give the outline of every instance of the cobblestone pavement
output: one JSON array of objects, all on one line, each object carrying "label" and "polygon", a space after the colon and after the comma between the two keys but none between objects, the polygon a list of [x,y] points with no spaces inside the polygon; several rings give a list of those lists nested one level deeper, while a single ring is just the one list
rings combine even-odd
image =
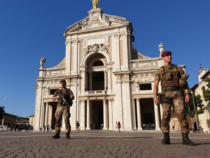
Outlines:
[{"label": "cobblestone pavement", "polygon": [[30,158],[71,158],[69,157],[78,158],[146,158],[201,158],[210,157],[210,134],[190,134],[190,138],[198,145],[194,146],[190,146],[182,145],[181,134],[179,133],[171,133],[171,145],[161,145],[162,133],[156,133],[146,132],[142,133],[132,132],[122,132],[118,133],[105,131],[81,131],[79,132],[72,132],[69,140],[65,139],[65,133],[61,133],[61,138],[56,140],[52,139],[52,135],[54,135],[54,132],[0,132],[0,157],[5,158],[21,158],[25,157]]}]

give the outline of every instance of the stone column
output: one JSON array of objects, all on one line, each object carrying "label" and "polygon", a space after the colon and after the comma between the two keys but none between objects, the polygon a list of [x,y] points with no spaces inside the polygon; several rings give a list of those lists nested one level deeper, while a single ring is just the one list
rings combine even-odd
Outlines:
[{"label": "stone column", "polygon": [[122,81],[119,80],[121,80],[119,75],[118,77],[117,75],[116,80],[117,80],[115,84],[114,82],[116,90],[115,102],[114,106],[115,104],[114,108],[115,106],[115,113],[118,115],[115,115],[115,119],[117,119],[114,121],[120,121],[122,126],[123,118],[123,109],[122,96],[123,98],[122,93]]},{"label": "stone column", "polygon": [[104,90],[106,90],[107,84],[107,71],[104,71],[104,83],[105,81],[104,86]]},{"label": "stone column", "polygon": [[159,119],[158,106],[154,103],[155,119],[155,123],[156,131],[160,131],[161,129],[160,128]]},{"label": "stone column", "polygon": [[81,100],[80,103],[80,128],[81,130],[85,130],[85,100]]},{"label": "stone column", "polygon": [[47,101],[46,105],[45,116],[45,126],[47,129],[48,121],[48,115],[49,103]]},{"label": "stone column", "polygon": [[92,72],[90,72],[89,75],[89,87],[90,89],[88,90],[92,91]]},{"label": "stone column", "polygon": [[78,109],[78,88],[77,83],[78,85],[77,81],[78,83],[77,79],[72,79],[71,88],[71,89],[75,96],[75,98],[73,102],[73,104],[70,108],[70,120],[71,128],[72,130],[76,130],[77,113]]},{"label": "stone column", "polygon": [[104,99],[103,102],[103,110],[104,120],[104,124],[103,122],[104,125],[103,130],[107,130],[107,112],[106,99]]},{"label": "stone column", "polygon": [[109,130],[113,130],[114,129],[113,126],[113,115],[112,104],[112,100],[111,99],[107,101],[110,101],[108,102],[109,116]]},{"label": "stone column", "polygon": [[129,131],[132,131],[133,130],[132,123],[132,116],[131,118],[132,110],[132,105],[131,92],[132,94],[130,84],[129,75],[124,75],[124,77],[122,87],[122,105],[123,109],[122,112],[123,118],[123,122],[121,123],[122,125],[122,129]]},{"label": "stone column", "polygon": [[41,105],[41,111],[40,122],[40,126],[43,130],[44,120],[44,113],[45,107],[44,103],[42,104]]},{"label": "stone column", "polygon": [[48,122],[50,131],[52,128],[52,118],[53,114],[52,113],[52,108],[53,108],[50,104],[49,107],[49,119]]},{"label": "stone column", "polygon": [[113,68],[108,68],[108,81],[107,79],[108,83],[108,91],[110,94],[112,90],[111,83],[111,69]]},{"label": "stone column", "polygon": [[87,125],[86,130],[90,130],[90,102],[91,101],[87,100],[87,116],[86,114],[87,119],[86,117],[87,123],[86,122]]},{"label": "stone column", "polygon": [[136,130],[136,118],[135,105],[135,99],[133,99],[133,129]]},{"label": "stone column", "polygon": [[140,101],[139,99],[136,100],[137,104],[137,114],[138,118],[137,116],[138,120],[138,131],[141,131],[142,129],[141,123],[142,125],[141,118],[141,114]]}]

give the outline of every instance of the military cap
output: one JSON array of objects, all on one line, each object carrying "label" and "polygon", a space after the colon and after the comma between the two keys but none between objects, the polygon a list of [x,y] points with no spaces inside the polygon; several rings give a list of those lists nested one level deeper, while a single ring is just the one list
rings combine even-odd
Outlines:
[{"label": "military cap", "polygon": [[164,51],[161,55],[161,57],[164,57],[170,54],[171,56],[172,52],[168,51]]},{"label": "military cap", "polygon": [[66,83],[66,81],[64,79],[59,82],[61,83],[62,82]]}]

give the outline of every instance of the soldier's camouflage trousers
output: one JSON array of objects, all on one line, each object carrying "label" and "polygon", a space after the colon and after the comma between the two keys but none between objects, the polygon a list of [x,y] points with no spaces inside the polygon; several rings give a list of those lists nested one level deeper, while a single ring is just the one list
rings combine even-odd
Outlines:
[{"label": "soldier's camouflage trousers", "polygon": [[71,132],[71,128],[69,118],[70,118],[70,114],[69,109],[67,106],[62,106],[58,105],[57,108],[55,115],[56,120],[56,124],[55,128],[56,132],[60,132],[60,130],[62,123],[62,115],[64,115],[64,119],[66,128],[66,132]]},{"label": "soldier's camouflage trousers", "polygon": [[169,91],[171,92],[166,92],[165,97],[166,97],[165,100],[166,103],[164,104],[162,104],[162,120],[161,124],[162,132],[165,133],[169,132],[170,128],[169,124],[171,115],[171,108],[174,103],[174,106],[178,121],[179,121],[181,128],[181,132],[184,133],[188,133],[189,131],[189,126],[186,118],[184,114],[184,97],[181,91]]}]

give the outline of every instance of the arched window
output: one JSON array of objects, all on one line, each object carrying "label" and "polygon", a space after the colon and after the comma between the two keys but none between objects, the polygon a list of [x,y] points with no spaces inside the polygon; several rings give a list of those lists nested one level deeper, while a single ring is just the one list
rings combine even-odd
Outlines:
[{"label": "arched window", "polygon": [[104,65],[102,61],[98,60],[94,62],[92,66],[103,66]]}]

